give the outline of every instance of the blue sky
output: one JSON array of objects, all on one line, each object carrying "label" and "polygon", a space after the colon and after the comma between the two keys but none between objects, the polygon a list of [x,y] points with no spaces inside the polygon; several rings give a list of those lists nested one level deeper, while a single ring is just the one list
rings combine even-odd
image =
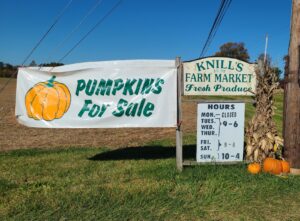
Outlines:
[{"label": "blue sky", "polygon": [[[204,44],[220,3],[220,0],[123,0],[122,4],[77,48],[62,62],[66,64],[88,61],[128,59],[172,59],[180,55],[184,61],[198,58]],[[288,49],[290,25],[291,0],[233,0],[213,41],[209,48],[206,56],[212,55],[218,50],[220,45],[229,41],[236,42],[244,42],[250,56],[250,60],[254,61],[264,50],[266,32],[269,36],[269,45],[268,52],[271,56],[275,64],[283,68],[283,56],[288,53]],[[49,27],[54,19],[70,0],[0,0],[1,7],[0,20],[0,61],[16,64],[21,64],[28,53]],[[42,63],[59,60],[114,4],[118,0],[104,0],[94,13],[90,16],[70,40],[51,56],[49,54],[79,22],[85,14],[98,0],[74,0],[71,5],[57,25],[42,43],[29,60],[34,60],[38,63]]]}]

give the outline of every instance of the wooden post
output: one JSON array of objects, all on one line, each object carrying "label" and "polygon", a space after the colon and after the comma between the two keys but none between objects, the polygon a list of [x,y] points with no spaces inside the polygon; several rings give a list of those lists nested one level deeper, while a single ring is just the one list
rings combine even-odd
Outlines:
[{"label": "wooden post", "polygon": [[284,158],[290,162],[291,168],[291,173],[296,173],[300,172],[300,88],[298,82],[299,76],[299,51],[298,49],[300,45],[300,0],[293,0],[292,3],[291,31],[290,35],[289,56],[289,68],[288,73],[285,77],[284,110],[284,151]]},{"label": "wooden post", "polygon": [[182,85],[182,73],[183,69],[180,57],[176,57],[177,77],[177,119],[176,138],[176,165],[178,170],[181,171],[182,171],[183,167],[183,150],[182,143],[183,145],[182,138],[182,133],[181,129],[182,117],[181,105]]}]

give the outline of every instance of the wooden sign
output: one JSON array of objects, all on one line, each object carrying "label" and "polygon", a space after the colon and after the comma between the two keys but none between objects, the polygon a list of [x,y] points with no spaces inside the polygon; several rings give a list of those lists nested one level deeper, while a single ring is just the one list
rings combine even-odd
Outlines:
[{"label": "wooden sign", "polygon": [[209,57],[201,59],[195,60],[183,63],[184,71],[184,87],[183,91],[184,95],[253,95],[256,90],[256,82],[255,65],[236,59],[232,58],[220,57]]}]

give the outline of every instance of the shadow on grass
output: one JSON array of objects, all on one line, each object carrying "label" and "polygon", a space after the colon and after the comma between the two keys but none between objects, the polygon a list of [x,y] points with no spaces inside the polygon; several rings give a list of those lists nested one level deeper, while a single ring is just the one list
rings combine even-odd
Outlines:
[{"label": "shadow on grass", "polygon": [[[176,151],[175,147],[152,146],[143,146],[141,147],[130,147],[114,150],[109,151],[98,154],[92,157],[88,158],[89,160],[98,161],[121,160],[135,160],[144,159],[149,160],[162,159],[175,158],[176,156]],[[194,145],[186,145],[183,149],[183,153],[185,160],[186,158],[191,159],[195,159],[196,155],[196,146]]]}]

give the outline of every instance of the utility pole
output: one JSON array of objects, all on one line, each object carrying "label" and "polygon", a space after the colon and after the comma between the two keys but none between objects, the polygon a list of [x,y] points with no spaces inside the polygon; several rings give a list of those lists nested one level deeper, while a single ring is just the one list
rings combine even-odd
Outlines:
[{"label": "utility pole", "polygon": [[296,173],[300,174],[300,72],[299,68],[300,64],[300,0],[292,0],[291,32],[290,34],[289,57],[289,69],[287,75],[285,76],[284,109],[284,149],[284,156],[286,160],[290,163],[291,169],[291,173]]}]

